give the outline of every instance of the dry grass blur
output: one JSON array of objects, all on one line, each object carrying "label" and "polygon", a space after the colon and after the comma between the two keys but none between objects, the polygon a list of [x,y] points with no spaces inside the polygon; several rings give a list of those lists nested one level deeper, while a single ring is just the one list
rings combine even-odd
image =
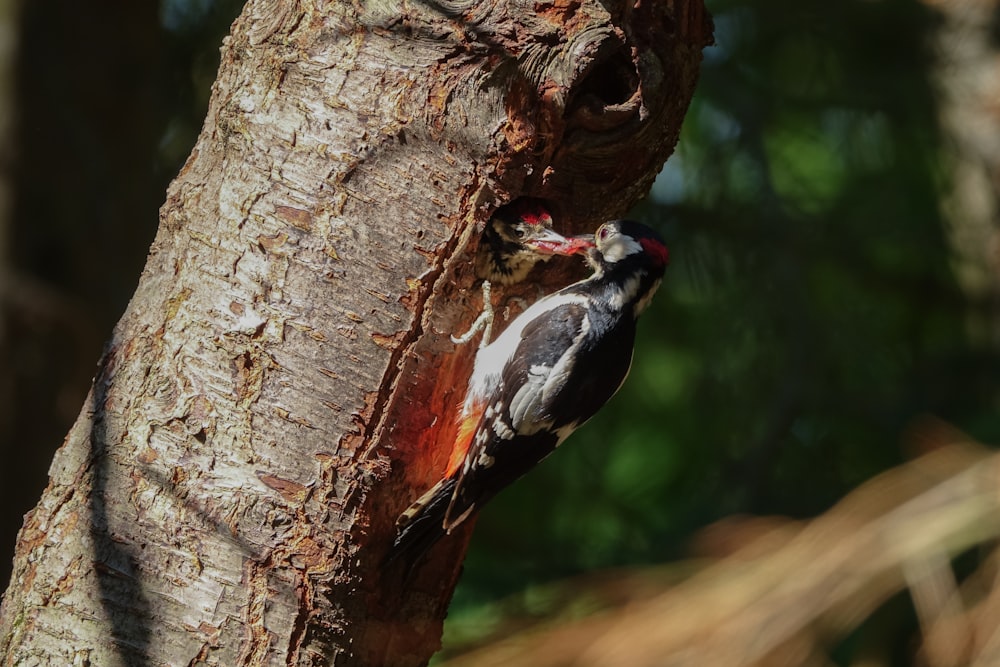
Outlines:
[{"label": "dry grass blur", "polygon": [[[914,664],[936,667],[1000,665],[1000,553],[993,544],[1000,532],[1000,454],[970,442],[940,423],[927,420],[908,438],[917,458],[865,483],[824,514],[806,523],[777,518],[736,517],[709,527],[695,544],[701,558],[691,571],[674,568],[593,575],[559,587],[553,607],[563,611],[560,619],[501,629],[499,639],[446,661],[447,667],[666,666],[831,666],[830,649],[895,595],[908,588],[921,628],[910,650]],[[976,571],[959,582],[951,563],[954,556],[979,549]],[[850,664],[867,667],[891,664],[886,654],[861,652]]]}]

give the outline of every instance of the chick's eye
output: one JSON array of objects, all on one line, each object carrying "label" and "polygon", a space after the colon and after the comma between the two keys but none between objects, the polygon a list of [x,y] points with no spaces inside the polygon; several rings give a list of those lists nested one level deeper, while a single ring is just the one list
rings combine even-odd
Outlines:
[{"label": "chick's eye", "polygon": [[603,241],[607,239],[610,233],[608,227],[602,226],[598,231],[597,235],[599,240]]},{"label": "chick's eye", "polygon": [[524,226],[520,225],[514,226],[514,232],[515,236],[519,239],[523,239],[526,235],[527,231]]}]

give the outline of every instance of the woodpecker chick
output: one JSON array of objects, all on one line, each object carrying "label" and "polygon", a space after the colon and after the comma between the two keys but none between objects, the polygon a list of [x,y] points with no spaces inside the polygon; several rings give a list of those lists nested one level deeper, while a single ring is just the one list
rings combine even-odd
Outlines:
[{"label": "woodpecker chick", "polygon": [[512,284],[523,281],[532,268],[539,262],[548,260],[566,239],[551,229],[553,221],[550,213],[543,207],[530,201],[523,201],[503,207],[492,217],[479,242],[475,264],[476,276],[485,280],[502,284]]},{"label": "woodpecker chick", "polygon": [[581,241],[568,239],[552,230],[552,217],[544,207],[530,200],[520,200],[516,203],[503,207],[492,217],[480,240],[475,261],[476,276],[482,278],[483,310],[466,333],[459,336],[451,336],[452,343],[463,344],[471,340],[479,331],[483,331],[480,347],[489,344],[495,315],[491,299],[492,282],[503,284],[513,284],[524,280],[533,267],[541,261],[546,261],[553,255],[571,255],[583,249]]},{"label": "woodpecker chick", "polygon": [[405,557],[411,566],[439,539],[453,530],[495,495],[555,450],[573,431],[592,417],[620,388],[631,365],[637,318],[644,311],[660,284],[669,257],[667,248],[657,232],[640,223],[618,219],[601,225],[594,237],[574,237],[577,252],[584,251],[594,274],[539,300],[513,321],[496,340],[478,351],[458,422],[456,441],[442,479],[409,507],[397,520],[397,534],[388,558]]}]

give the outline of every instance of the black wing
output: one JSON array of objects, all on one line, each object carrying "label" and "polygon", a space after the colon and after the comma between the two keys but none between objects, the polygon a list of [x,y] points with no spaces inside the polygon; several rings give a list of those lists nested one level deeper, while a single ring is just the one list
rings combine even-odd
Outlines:
[{"label": "black wing", "polygon": [[622,317],[615,313],[591,309],[588,313],[588,332],[580,341],[572,356],[574,362],[566,367],[564,386],[558,391],[545,393],[541,407],[556,429],[576,429],[596,414],[620,388],[629,372],[633,354],[636,326],[635,319],[628,315]]},{"label": "black wing", "polygon": [[445,519],[445,528],[451,528],[554,451],[561,439],[592,416],[617,390],[628,371],[634,336],[634,324],[629,317],[624,327],[610,314],[590,311],[581,303],[567,303],[554,308],[526,326],[516,351],[502,374],[499,397],[486,411],[473,439],[465,464],[458,474],[456,488]]}]

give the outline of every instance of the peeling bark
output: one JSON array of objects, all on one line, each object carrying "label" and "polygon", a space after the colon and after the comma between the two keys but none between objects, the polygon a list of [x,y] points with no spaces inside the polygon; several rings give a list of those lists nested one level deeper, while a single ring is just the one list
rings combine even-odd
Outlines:
[{"label": "peeling bark", "polygon": [[[458,1],[335,3],[250,0],[227,39],[204,130],[161,209],[159,231],[135,295],[106,348],[87,403],[52,463],[50,484],[20,533],[14,572],[0,615],[0,655],[5,665],[423,665],[435,650],[469,531],[436,547],[431,561],[410,578],[380,568],[399,511],[438,477],[448,455],[453,417],[475,350],[451,345],[447,335],[472,320],[480,304],[470,259],[478,230],[496,207],[520,196],[544,197],[566,231],[580,231],[622,212],[645,192],[675,143],[711,26],[701,2],[480,2]],[[567,281],[568,272],[549,267],[506,295],[530,296]]]}]

